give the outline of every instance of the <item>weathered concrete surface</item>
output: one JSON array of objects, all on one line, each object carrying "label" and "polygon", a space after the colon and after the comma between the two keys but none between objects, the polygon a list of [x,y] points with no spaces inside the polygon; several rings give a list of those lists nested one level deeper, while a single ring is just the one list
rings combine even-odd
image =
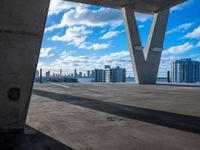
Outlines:
[{"label": "weathered concrete surface", "polygon": [[27,113],[33,82],[38,59],[40,50],[45,23],[48,10],[49,0],[1,0],[0,5],[0,71],[0,132],[5,132],[13,130],[18,130],[23,129]]},{"label": "weathered concrete surface", "polygon": [[[186,87],[176,86],[154,85],[110,84],[68,84],[64,85],[42,84],[35,84],[27,120],[27,124],[36,130],[42,132],[42,137],[40,141],[32,139],[34,135],[29,137],[28,143],[25,145],[29,147],[35,144],[40,145],[40,147],[33,147],[37,150],[37,148],[41,150],[45,149],[55,149],[56,146],[62,146],[59,150],[70,148],[75,149],[97,149],[101,150],[104,149],[111,150],[109,149],[144,150],[199,150],[200,146],[200,87]],[[51,137],[50,143],[45,141],[47,135]],[[23,144],[19,142],[18,147]],[[1,135],[2,139],[6,137]],[[62,147],[64,144],[67,147]]]},{"label": "weathered concrete surface", "polygon": [[130,6],[134,8],[135,10],[135,11],[147,13],[151,13],[161,11],[165,9],[169,9],[171,7],[180,3],[184,2],[186,0],[147,0],[149,1],[145,0],[67,0],[65,1],[70,1],[75,2],[88,4],[93,5],[108,7],[114,8],[118,8],[120,9],[125,6]]}]

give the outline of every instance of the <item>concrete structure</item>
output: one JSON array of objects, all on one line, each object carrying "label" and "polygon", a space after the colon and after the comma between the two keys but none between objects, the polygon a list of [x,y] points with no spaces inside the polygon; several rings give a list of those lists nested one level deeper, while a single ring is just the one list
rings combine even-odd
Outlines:
[{"label": "concrete structure", "polygon": [[[0,130],[4,131],[17,130],[23,129],[28,109],[36,68],[40,50],[47,12],[48,12],[49,0],[2,0],[0,7],[0,51],[1,49],[0,62],[1,66],[0,81]],[[131,1],[127,0],[70,0],[74,2],[79,2],[115,8],[122,8],[123,15],[125,21],[128,40],[133,64],[137,67],[135,67],[136,78],[139,83],[149,84],[155,83],[155,80],[161,52],[168,15],[168,9],[173,6],[185,0],[159,0],[161,1],[153,0],[146,1],[144,0],[135,0]],[[147,50],[144,57],[135,21],[131,14],[135,11],[150,13],[156,13],[154,19],[149,40],[147,47]],[[147,77],[147,72],[150,73]]]},{"label": "concrete structure", "polygon": [[150,13],[150,14],[161,11],[168,9],[180,3],[186,1],[184,0],[67,0],[65,1],[69,1],[81,3],[92,5],[95,5],[100,6],[113,8],[120,9],[124,7],[125,6],[129,6],[133,8],[134,10],[135,11],[145,13]]},{"label": "concrete structure", "polygon": [[169,11],[168,9],[161,12],[155,14],[154,17],[149,37],[147,45],[145,50],[143,54],[143,50],[136,21],[135,17],[133,14],[133,10],[135,10],[131,7],[124,7],[122,10],[124,19],[127,36],[129,47],[130,55],[131,53],[132,64],[134,71],[135,79],[136,83],[143,84],[154,84],[156,83],[157,75],[159,67],[161,54],[162,53],[162,49],[168,18]]},{"label": "concrete structure", "polygon": [[42,39],[45,25],[46,17],[48,12],[49,0],[21,0],[17,1],[13,0],[2,0],[0,6],[0,65],[0,107],[0,130],[6,131],[23,129],[28,109],[34,78],[36,72],[36,68],[39,56]]}]

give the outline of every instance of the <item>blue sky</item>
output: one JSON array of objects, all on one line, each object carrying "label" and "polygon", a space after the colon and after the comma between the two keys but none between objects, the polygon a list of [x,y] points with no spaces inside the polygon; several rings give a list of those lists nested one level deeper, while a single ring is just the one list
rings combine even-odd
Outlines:
[{"label": "blue sky", "polygon": [[[127,40],[121,13],[120,10],[99,7],[57,0],[51,0],[42,46],[39,61],[38,68],[42,67],[48,70],[56,71],[62,68],[65,73],[71,73],[75,67],[79,71],[83,71],[96,68],[102,68],[107,64],[114,67],[119,66],[127,68],[127,74],[133,76]],[[199,14],[200,4],[200,0],[190,0],[171,9],[168,23],[164,45],[164,49],[161,60],[159,72],[159,76],[166,76],[167,70],[170,70],[170,65],[173,60],[188,57],[200,61],[200,18]],[[152,21],[153,17],[154,16],[136,13],[136,18],[143,46],[145,47]]]}]

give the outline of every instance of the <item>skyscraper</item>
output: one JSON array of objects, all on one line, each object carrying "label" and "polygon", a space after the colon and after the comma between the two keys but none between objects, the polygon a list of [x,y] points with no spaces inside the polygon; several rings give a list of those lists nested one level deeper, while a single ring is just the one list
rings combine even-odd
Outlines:
[{"label": "skyscraper", "polygon": [[60,78],[62,75],[62,69],[60,69]]},{"label": "skyscraper", "polygon": [[105,82],[110,82],[111,78],[111,75],[110,77],[111,73],[111,69],[110,65],[105,65]]},{"label": "skyscraper", "polygon": [[42,83],[42,68],[40,68],[40,83]]},{"label": "skyscraper", "polygon": [[189,58],[185,59],[183,59],[177,60],[172,63],[171,72],[172,83],[173,82],[189,82],[187,83],[199,82],[200,80],[200,63],[196,61],[193,61]]},{"label": "skyscraper", "polygon": [[77,72],[75,68],[74,71],[74,77],[77,77]]},{"label": "skyscraper", "polygon": [[90,77],[90,70],[87,70],[87,77]]}]

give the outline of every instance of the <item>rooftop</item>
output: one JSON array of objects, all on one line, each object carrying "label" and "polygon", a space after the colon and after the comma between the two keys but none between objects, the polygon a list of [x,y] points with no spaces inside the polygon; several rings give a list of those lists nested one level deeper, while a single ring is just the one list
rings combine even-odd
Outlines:
[{"label": "rooftop", "polygon": [[98,149],[119,150],[123,149],[138,150],[190,150],[199,150],[200,146],[200,87],[185,86],[151,85],[119,84],[76,84],[69,83],[65,84],[35,84],[31,100],[27,121],[27,126],[24,133],[19,134],[11,134],[4,136],[0,135],[0,149],[10,148],[14,147],[18,150],[25,149],[41,150],[46,149],[51,150],[60,149],[58,150],[77,149]]},{"label": "rooftop", "polygon": [[147,13],[151,13],[160,11],[174,6],[185,1],[186,0],[147,0],[149,1],[145,0],[66,0],[69,1],[81,3],[83,3],[87,4],[100,6],[114,8],[120,8],[127,5],[130,6],[132,6],[135,10],[135,11]]}]

